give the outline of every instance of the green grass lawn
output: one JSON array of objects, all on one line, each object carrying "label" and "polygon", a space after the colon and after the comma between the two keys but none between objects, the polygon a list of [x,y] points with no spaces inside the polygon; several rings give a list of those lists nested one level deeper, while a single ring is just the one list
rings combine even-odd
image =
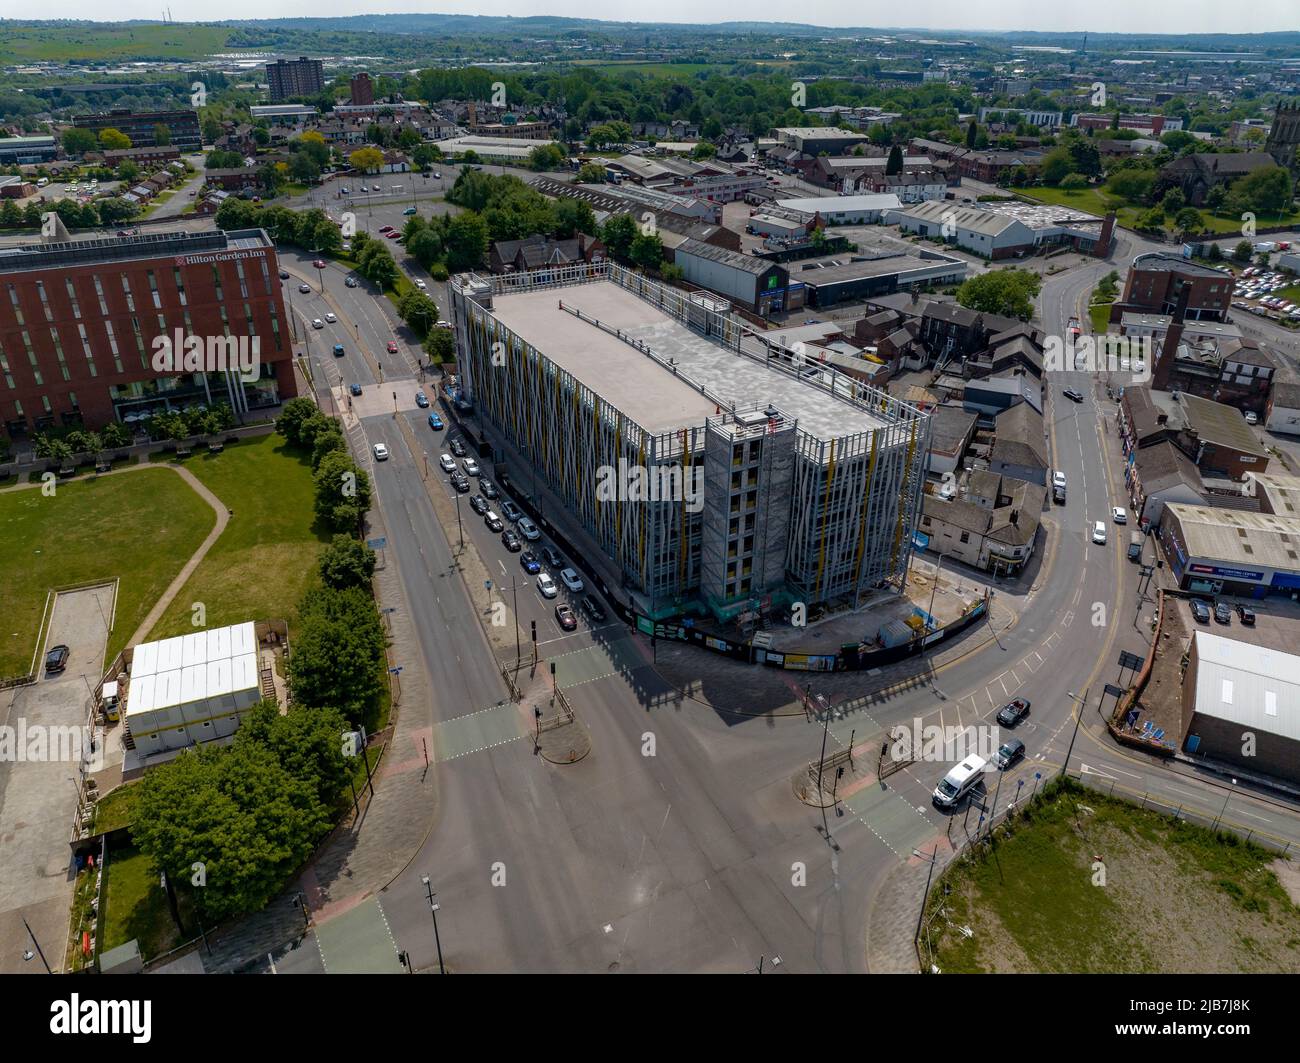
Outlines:
[{"label": "green grass lawn", "polygon": [[1112,302],[1108,302],[1092,303],[1089,307],[1089,315],[1092,330],[1094,334],[1104,334],[1109,328],[1109,318]]},{"label": "green grass lawn", "polygon": [[138,788],[135,784],[125,784],[117,787],[97,802],[95,808],[94,833],[103,833],[127,826],[133,822]]},{"label": "green grass lawn", "polygon": [[[935,962],[943,972],[1252,972],[1300,970],[1300,913],[1273,869],[1273,853],[1075,785],[1030,805],[1023,819],[1014,820],[1008,833],[949,868],[931,892],[932,934]],[[1098,882],[1097,857],[1104,866],[1104,881]]]},{"label": "green grass lawn", "polygon": [[208,628],[250,620],[282,617],[293,620],[297,603],[314,577],[318,553],[329,536],[315,530],[314,497],[309,457],[288,450],[280,436],[272,434],[230,446],[218,455],[196,454],[184,463],[233,513],[225,530],[152,631],[153,639],[193,632],[193,608],[196,601],[204,604]]},{"label": "green grass lawn", "polygon": [[224,51],[231,28],[209,25],[101,23],[71,23],[67,24],[6,22],[5,32],[0,38],[0,62],[8,63],[41,60],[81,60],[197,58]]},{"label": "green grass lawn", "polygon": [[[103,912],[101,939],[96,943],[99,954],[135,939],[145,960],[161,955],[183,942],[170,914],[158,873],[147,856],[131,846],[110,853],[107,866],[107,877],[101,901]],[[190,923],[184,891],[178,891],[182,920]]]},{"label": "green grass lawn", "polygon": [[1101,187],[1091,187],[1075,190],[1066,190],[1043,186],[1013,189],[1013,191],[1029,199],[1044,203],[1068,207],[1102,216],[1112,210],[1117,211],[1117,224],[1132,227],[1142,212],[1140,208],[1125,205],[1115,197],[1109,195]]},{"label": "green grass lawn", "polygon": [[120,579],[114,628],[109,639],[106,661],[111,661],[214,524],[213,511],[173,471],[149,469],[61,484],[52,498],[33,488],[0,491],[0,583],[5,607],[0,611],[0,676],[23,674],[30,664],[47,593],[51,588],[116,577]]}]

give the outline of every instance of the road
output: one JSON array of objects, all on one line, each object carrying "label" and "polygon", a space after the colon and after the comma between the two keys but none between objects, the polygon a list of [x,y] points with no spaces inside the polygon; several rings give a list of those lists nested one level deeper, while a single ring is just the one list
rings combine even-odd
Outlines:
[{"label": "road", "polygon": [[[842,803],[829,822],[832,845],[821,835],[821,814],[792,798],[791,779],[819,752],[822,724],[803,715],[748,718],[680,700],[649,662],[646,644],[616,624],[564,633],[518,561],[462,502],[461,531],[503,587],[516,580],[520,620],[537,622],[541,654],[552,661],[591,739],[594,753],[574,766],[555,767],[535,756],[526,720],[512,703],[457,567],[457,528],[440,523],[425,490],[424,452],[435,491],[451,491],[435,462],[448,434],[432,432],[414,401],[418,352],[406,340],[389,303],[365,286],[348,289],[338,268],[315,271],[305,257],[282,259],[314,289],[293,297],[299,318],[334,310],[339,324],[307,332],[316,379],[360,383],[368,396],[383,378],[383,403],[370,399],[349,434],[366,464],[373,443],[385,442],[392,458],[371,466],[389,537],[389,558],[399,569],[422,652],[436,695],[428,711],[439,761],[437,822],[409,870],[376,898],[396,946],[409,952],[418,971],[438,969],[423,875],[436,889],[443,958],[454,971],[743,971],[777,955],[788,972],[864,972],[868,902],[893,870],[939,843],[951,820],[931,806],[928,795],[948,764],[918,763]],[[1123,559],[1127,529],[1109,525],[1109,507],[1124,504],[1111,404],[1101,379],[1072,372],[1050,381],[1046,412],[1055,464],[1068,475],[1067,502],[1045,516],[1053,548],[1043,550],[1029,586],[997,586],[1017,602],[1018,622],[986,647],[935,670],[926,682],[882,694],[868,709],[833,718],[829,730],[834,742],[916,719],[981,732],[1005,699],[1030,697],[1034,710],[1019,730],[1029,755],[998,787],[999,808],[1065,763],[1115,787],[1215,813],[1230,792],[1237,821],[1300,842],[1295,807],[1184,767],[1146,760],[1109,742],[1097,711],[1102,683],[1115,680],[1118,650],[1146,651],[1134,567]],[[1048,333],[1079,311],[1097,278],[1135,253],[1126,235],[1111,263],[1092,263],[1046,279],[1039,302]],[[1101,519],[1113,530],[1105,547],[1090,543],[1090,525]],[[1084,392],[1080,405],[1059,398],[1064,383]],[[1092,692],[1075,736],[1075,709],[1084,690]],[[411,449],[398,418],[406,418],[417,444]],[[336,341],[348,348],[342,359],[328,353]],[[396,337],[396,356],[382,349]]]}]

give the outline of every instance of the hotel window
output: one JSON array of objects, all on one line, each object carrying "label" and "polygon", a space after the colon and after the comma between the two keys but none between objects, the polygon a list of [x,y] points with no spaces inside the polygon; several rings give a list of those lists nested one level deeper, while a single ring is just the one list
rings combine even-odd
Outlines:
[{"label": "hotel window", "polygon": [[97,368],[95,364],[91,347],[89,343],[87,331],[84,324],[78,324],[77,328],[79,333],[90,374],[92,378],[97,376]]},{"label": "hotel window", "polygon": [[237,275],[239,280],[240,292],[242,298],[247,299],[248,295],[247,283],[242,260],[236,260],[235,264]]},{"label": "hotel window", "polygon": [[221,276],[218,266],[214,264],[211,266],[216,299],[220,303],[223,299]]},{"label": "hotel window", "polygon": [[43,378],[31,342],[29,334],[24,330],[21,334],[28,358],[33,371],[35,383],[39,386],[43,386]]},{"label": "hotel window", "polygon": [[52,406],[47,395],[42,395],[41,397],[43,412],[46,414],[52,414]]},{"label": "hotel window", "polygon": [[225,306],[223,304],[219,309],[222,322],[223,333],[228,336],[229,334],[229,317]]},{"label": "hotel window", "polygon": [[143,337],[138,318],[132,316],[131,320],[132,328],[142,368],[146,369],[150,368],[146,352],[146,346]]},{"label": "hotel window", "polygon": [[280,327],[277,313],[273,303],[270,307],[270,316],[272,331],[277,351],[282,350],[282,344]]},{"label": "hotel window", "polygon": [[155,309],[161,309],[160,293],[158,289],[156,276],[154,270],[148,270],[147,275],[149,287],[153,303]]},{"label": "hotel window", "polygon": [[62,347],[60,337],[56,328],[50,328],[50,333],[59,365],[60,371],[64,381],[70,380],[70,375]]},{"label": "hotel window", "polygon": [[71,279],[65,277],[65,283],[74,318],[80,319],[81,316],[76,291]]},{"label": "hotel window", "polygon": [[248,335],[252,336],[256,335],[256,330],[250,303],[244,302],[244,313],[247,324]]},{"label": "hotel window", "polygon": [[111,321],[105,321],[105,328],[113,357],[116,373],[120,374],[124,372],[124,369],[112,323]]},{"label": "hotel window", "polygon": [[70,406],[75,411],[79,411],[79,404],[75,392],[69,392],[68,395]]},{"label": "hotel window", "polygon": [[259,261],[264,281],[265,289],[267,294],[270,295],[272,290],[268,264],[264,256]]},{"label": "hotel window", "polygon": [[126,298],[127,307],[130,312],[134,313],[135,309],[134,300],[130,287],[129,279],[127,275],[123,274],[121,278],[123,291]]},{"label": "hotel window", "polygon": [[192,321],[190,312],[187,308],[183,313],[184,328],[187,335],[193,333]]},{"label": "hotel window", "polygon": [[53,315],[49,304],[48,295],[42,280],[36,280],[36,286],[40,298],[45,319],[48,323],[53,321]]},{"label": "hotel window", "polygon": [[17,324],[21,326],[25,323],[18,296],[15,285],[11,282],[8,286],[9,290],[10,301],[12,306]]},{"label": "hotel window", "polygon": [[108,315],[108,309],[101,280],[97,274],[93,279],[95,289],[99,304],[100,314],[104,316]]},{"label": "hotel window", "polygon": [[12,390],[16,387],[7,355],[1,347],[0,349],[0,372],[3,372],[6,386]]},{"label": "hotel window", "polygon": [[174,267],[174,280],[178,293],[180,305],[183,307],[187,305],[187,298],[182,273],[179,267]]}]

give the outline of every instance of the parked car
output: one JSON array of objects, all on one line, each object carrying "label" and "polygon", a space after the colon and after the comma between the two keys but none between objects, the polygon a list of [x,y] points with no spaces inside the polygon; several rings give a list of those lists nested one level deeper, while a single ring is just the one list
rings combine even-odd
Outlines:
[{"label": "parked car", "polygon": [[288,271],[284,269],[279,269],[279,278],[283,280],[288,279],[290,275]]},{"label": "parked car", "polygon": [[562,603],[555,606],[555,614],[557,621],[562,629],[569,631],[575,630],[577,626],[577,616],[567,604]]},{"label": "parked car", "polygon": [[537,586],[540,593],[546,598],[553,598],[557,596],[558,592],[558,588],[553,578],[547,572],[541,572],[537,578]]},{"label": "parked car", "polygon": [[480,477],[479,488],[484,497],[491,499],[497,499],[499,496],[499,491],[489,479]]},{"label": "parked car", "polygon": [[504,524],[499,515],[490,509],[484,516],[484,520],[487,527],[494,532],[500,532],[504,529]]},{"label": "parked car", "polygon": [[385,461],[389,458],[389,453],[388,449],[384,443],[375,443],[373,446],[373,452],[375,460],[380,461]]},{"label": "parked car", "polygon": [[423,291],[427,290],[427,284],[423,279],[417,278],[415,282],[417,289]]},{"label": "parked car", "polygon": [[1254,626],[1256,618],[1256,614],[1250,607],[1243,604],[1238,604],[1236,608],[1239,620],[1244,626]]},{"label": "parked car", "polygon": [[451,478],[452,485],[458,493],[468,493],[471,489],[471,484],[470,480],[457,471]]},{"label": "parked car", "polygon": [[1100,521],[1094,522],[1091,539],[1093,543],[1105,545],[1107,539],[1107,532],[1106,525]]},{"label": "parked car", "polygon": [[593,623],[602,623],[607,619],[607,615],[603,607],[594,596],[589,594],[582,599],[581,604],[581,609]]},{"label": "parked car", "polygon": [[403,216],[412,216],[416,214],[417,210],[414,206],[403,209]]},{"label": "parked car", "polygon": [[1224,624],[1230,624],[1231,620],[1231,611],[1228,605],[1223,602],[1217,602],[1214,608],[1214,618],[1217,623]]},{"label": "parked car", "polygon": [[513,552],[520,552],[522,549],[522,541],[517,533],[512,528],[505,528],[501,534],[503,544],[508,551]]},{"label": "parked car", "polygon": [[1127,515],[1126,510],[1122,507],[1112,507],[1112,516],[1115,523],[1123,525],[1127,523]]},{"label": "parked car", "polygon": [[480,515],[485,515],[488,511],[490,507],[488,501],[479,494],[474,494],[469,498],[469,503],[474,512]]},{"label": "parked car", "polygon": [[67,645],[60,644],[53,647],[48,651],[45,660],[45,672],[47,676],[63,672],[66,667],[70,655],[70,651]]},{"label": "parked car", "polygon": [[466,456],[467,451],[462,441],[458,438],[454,438],[450,440],[450,448],[453,454],[462,458]]},{"label": "parked car", "polygon": [[549,544],[542,545],[541,553],[544,563],[549,567],[557,570],[564,567],[564,560],[557,550]]},{"label": "parked car", "polygon": [[517,523],[524,517],[523,513],[515,503],[508,499],[503,499],[501,505],[502,511],[506,518],[513,523]]},{"label": "parked car", "polygon": [[998,712],[996,718],[998,724],[1002,726],[1014,727],[1028,715],[1030,710],[1030,700],[1022,698],[1017,698],[1004,705]]},{"label": "parked car", "polygon": [[517,522],[518,529],[525,539],[532,541],[536,541],[540,539],[541,535],[540,531],[532,520],[526,516],[522,516]]},{"label": "parked car", "polygon": [[480,475],[481,470],[477,462],[472,457],[465,457],[461,463],[466,474],[476,477]]},{"label": "parked car", "polygon": [[339,357],[344,356],[345,352],[345,347],[341,344],[335,344],[333,347],[333,352],[334,356]]},{"label": "parked car", "polygon": [[1024,756],[1025,748],[1023,741],[1017,738],[1012,738],[1003,744],[994,755],[994,763],[1001,770],[1006,770]]},{"label": "parked car", "polygon": [[448,453],[442,453],[439,457],[439,465],[446,473],[454,473],[456,470],[456,464],[454,459]]},{"label": "parked car", "polygon": [[431,429],[435,430],[442,430],[444,427],[444,423],[436,412],[431,412],[428,416],[428,423]]},{"label": "parked car", "polygon": [[1244,415],[1244,419],[1248,425],[1254,426],[1258,424],[1258,415],[1253,411],[1247,411]]},{"label": "parked car", "polygon": [[566,567],[561,570],[559,574],[560,580],[569,591],[575,593],[580,593],[585,589],[585,585],[576,570],[571,567]]},{"label": "parked car", "polygon": [[1199,623],[1208,623],[1210,619],[1210,610],[1206,603],[1198,599],[1193,599],[1190,603],[1190,608],[1194,618]]}]

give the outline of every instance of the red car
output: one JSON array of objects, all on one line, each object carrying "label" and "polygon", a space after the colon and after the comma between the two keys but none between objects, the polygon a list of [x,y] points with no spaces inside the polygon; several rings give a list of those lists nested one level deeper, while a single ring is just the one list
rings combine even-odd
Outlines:
[{"label": "red car", "polygon": [[576,615],[569,605],[565,604],[560,604],[555,607],[555,615],[562,629],[569,631],[575,630],[577,626],[577,620]]},{"label": "red car", "polygon": [[389,340],[386,347],[388,353],[393,354],[398,353],[398,348],[395,341]]},{"label": "red car", "polygon": [[386,234],[389,239],[393,239],[395,240],[399,239],[401,234],[398,231],[394,230]]},{"label": "red car", "polygon": [[319,270],[326,268],[326,261],[318,259],[313,262],[313,267]]}]

